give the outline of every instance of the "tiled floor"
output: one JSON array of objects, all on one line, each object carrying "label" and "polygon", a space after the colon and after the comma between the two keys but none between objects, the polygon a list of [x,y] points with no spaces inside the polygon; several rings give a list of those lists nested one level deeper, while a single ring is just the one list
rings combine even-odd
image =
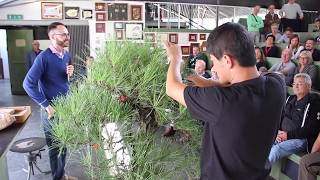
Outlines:
[{"label": "tiled floor", "polygon": [[[39,106],[32,101],[28,96],[19,96],[11,95],[10,84],[10,80],[0,80],[0,107],[6,106],[10,106],[29,105],[32,107],[32,114],[22,131],[17,136],[15,140],[17,140],[29,137],[44,137],[41,124],[40,115],[40,110]],[[15,153],[9,151],[7,154],[8,167],[9,171],[9,180],[20,180],[27,179],[27,173],[22,168],[27,169],[27,165],[23,154]],[[76,159],[77,155],[73,155],[72,157],[68,156],[67,159],[66,173],[69,175],[76,176],[81,180],[85,180],[89,179],[85,177],[84,171],[81,167],[77,158]],[[46,146],[46,151],[42,153],[42,159],[38,159],[38,164],[42,170],[50,170],[47,148]],[[31,180],[52,180],[50,173],[49,175],[42,174],[37,170],[35,170],[35,175],[31,176]]]}]

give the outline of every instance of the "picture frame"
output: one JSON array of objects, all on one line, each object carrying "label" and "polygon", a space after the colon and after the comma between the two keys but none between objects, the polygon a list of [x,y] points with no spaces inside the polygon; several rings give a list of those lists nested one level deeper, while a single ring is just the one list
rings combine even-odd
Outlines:
[{"label": "picture frame", "polygon": [[95,3],[95,11],[106,11],[106,4],[104,3]]},{"label": "picture frame", "polygon": [[130,20],[137,21],[141,21],[142,19],[142,6],[140,5],[131,5],[130,8],[131,16]]},{"label": "picture frame", "polygon": [[127,21],[128,19],[128,4],[116,3],[114,4],[108,4],[108,20],[111,21]]},{"label": "picture frame", "polygon": [[122,22],[115,22],[114,25],[114,29],[124,29],[124,23]]},{"label": "picture frame", "polygon": [[189,34],[189,41],[192,42],[197,42],[197,34]]},{"label": "picture frame", "polygon": [[123,30],[115,30],[115,36],[116,40],[123,40],[124,39],[123,34]]},{"label": "picture frame", "polygon": [[63,19],[63,3],[61,2],[41,2],[41,18],[44,19]]},{"label": "picture frame", "polygon": [[145,32],[144,37],[145,42],[151,42],[152,43],[156,42],[156,34],[154,33],[146,33]]},{"label": "picture frame", "polygon": [[80,19],[80,8],[78,7],[64,7],[64,18],[67,19]]},{"label": "picture frame", "polygon": [[106,13],[102,12],[96,12],[96,21],[106,21]]},{"label": "picture frame", "polygon": [[126,23],[125,26],[126,34],[125,32],[126,39],[131,40],[142,40],[143,38],[143,24],[141,23]]},{"label": "picture frame", "polygon": [[201,44],[200,49],[201,52],[206,52],[207,50],[207,41],[203,41]]},{"label": "picture frame", "polygon": [[96,23],[96,33],[105,33],[105,23]]},{"label": "picture frame", "polygon": [[190,55],[190,46],[181,46],[181,49],[182,55]]},{"label": "picture frame", "polygon": [[82,19],[92,19],[93,17],[93,10],[89,9],[82,9]]},{"label": "picture frame", "polygon": [[178,34],[174,33],[170,33],[168,36],[168,41],[175,44],[178,44]]},{"label": "picture frame", "polygon": [[199,37],[200,40],[206,40],[206,36],[208,35],[205,34],[200,34]]}]

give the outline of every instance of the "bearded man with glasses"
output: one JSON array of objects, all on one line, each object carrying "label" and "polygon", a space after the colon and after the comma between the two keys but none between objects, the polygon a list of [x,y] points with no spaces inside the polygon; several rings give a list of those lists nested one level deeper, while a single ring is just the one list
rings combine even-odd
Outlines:
[{"label": "bearded man with glasses", "polygon": [[66,155],[66,148],[63,148],[62,152],[59,151],[60,147],[56,147],[57,142],[52,135],[52,125],[55,121],[54,115],[53,100],[58,97],[67,95],[69,88],[69,77],[73,75],[74,68],[71,62],[71,55],[64,48],[68,47],[70,38],[69,33],[65,25],[59,22],[54,22],[48,26],[48,35],[52,44],[47,49],[37,56],[33,65],[24,79],[23,86],[29,96],[42,107],[41,115],[47,144],[49,148],[50,167],[52,172],[53,180],[77,179],[77,178],[66,176],[64,171]]}]

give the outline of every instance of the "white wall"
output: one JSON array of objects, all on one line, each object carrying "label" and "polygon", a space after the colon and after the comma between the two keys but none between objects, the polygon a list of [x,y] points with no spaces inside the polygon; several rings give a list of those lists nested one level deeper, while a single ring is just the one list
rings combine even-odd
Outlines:
[{"label": "white wall", "polygon": [[3,60],[4,76],[5,79],[9,79],[10,78],[9,71],[8,57],[7,46],[7,41],[6,30],[2,29],[0,29],[0,55]]}]

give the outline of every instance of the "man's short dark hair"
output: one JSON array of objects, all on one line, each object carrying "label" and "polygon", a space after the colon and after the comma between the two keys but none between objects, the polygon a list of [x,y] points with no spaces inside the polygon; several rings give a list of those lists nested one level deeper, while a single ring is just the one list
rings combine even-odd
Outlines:
[{"label": "man's short dark hair", "polygon": [[51,23],[48,27],[48,34],[52,29],[56,29],[58,25],[59,26],[60,25],[65,26],[63,23],[59,22],[55,22]]},{"label": "man's short dark hair", "polygon": [[269,33],[266,37],[266,41],[270,36],[273,40],[274,42],[275,40],[276,39],[274,35],[270,34]]},{"label": "man's short dark hair", "polygon": [[290,27],[288,27],[284,30],[286,31],[293,32],[293,29]]},{"label": "man's short dark hair", "polygon": [[316,43],[316,40],[312,38],[309,38],[305,41],[309,41],[309,40],[314,42],[312,43]]},{"label": "man's short dark hair", "polygon": [[234,58],[239,62],[240,66],[245,67],[255,66],[256,62],[253,42],[248,33],[244,28],[244,27],[238,24],[228,22],[218,27],[211,32],[207,40],[208,46],[207,50],[209,54],[214,55],[217,59],[221,59],[224,54],[229,55]]}]

